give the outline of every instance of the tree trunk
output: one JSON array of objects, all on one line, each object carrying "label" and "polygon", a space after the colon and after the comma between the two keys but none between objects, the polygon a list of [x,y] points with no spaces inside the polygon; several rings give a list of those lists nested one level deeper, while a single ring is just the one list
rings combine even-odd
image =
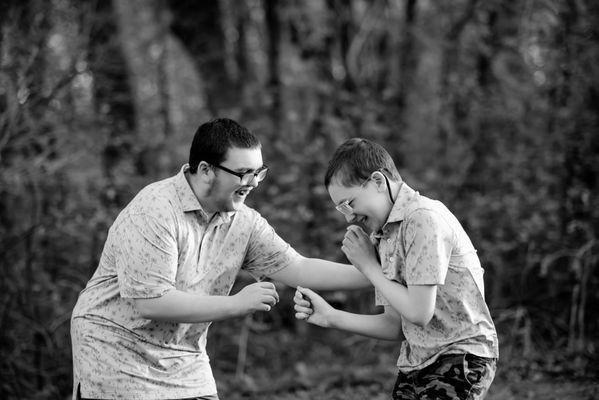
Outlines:
[{"label": "tree trunk", "polygon": [[163,151],[165,141],[169,133],[168,98],[164,97],[164,80],[167,22],[164,16],[164,11],[161,0],[146,1],[142,0],[115,0],[114,3],[120,35],[120,41],[130,73],[129,78],[134,99],[135,119],[138,140],[141,146],[137,155],[136,166],[138,174],[154,177],[162,175],[167,169]]},{"label": "tree trunk", "polygon": [[238,107],[238,100],[234,77],[229,75],[230,68],[227,63],[227,50],[229,46],[226,42],[226,37],[223,27],[223,17],[221,13],[221,2],[217,0],[205,0],[201,1],[189,0],[169,0],[168,4],[172,13],[171,30],[187,50],[196,64],[199,76],[204,77],[211,77],[203,82],[204,89],[206,94],[206,105],[210,113],[214,115],[220,114],[225,110]]},{"label": "tree trunk", "polygon": [[271,119],[273,123],[273,129],[276,133],[281,130],[282,107],[282,91],[280,75],[280,48],[281,26],[278,9],[278,4],[277,0],[264,0],[264,7],[268,40],[267,56],[268,60],[268,79],[267,88],[271,95],[271,105],[270,109]]},{"label": "tree trunk", "polygon": [[404,17],[399,54],[400,59],[399,64],[400,74],[397,87],[397,96],[396,103],[401,113],[405,110],[407,96],[410,90],[410,84],[413,80],[415,75],[417,64],[417,58],[414,50],[415,44],[415,36],[414,31],[416,24],[416,20],[417,0],[405,0],[404,9]]}]

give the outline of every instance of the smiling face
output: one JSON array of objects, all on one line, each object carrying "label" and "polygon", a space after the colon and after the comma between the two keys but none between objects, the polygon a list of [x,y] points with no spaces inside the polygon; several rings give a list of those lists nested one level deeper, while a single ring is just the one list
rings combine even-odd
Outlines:
[{"label": "smiling face", "polygon": [[350,215],[344,215],[348,223],[360,225],[367,231],[374,232],[378,232],[386,222],[392,207],[387,192],[386,182],[381,174],[377,172],[372,174],[370,178],[362,185],[346,186],[342,185],[337,179],[332,179],[328,189],[329,194],[336,207],[345,202],[351,207],[352,211]]},{"label": "smiling face", "polygon": [[[248,195],[258,185],[257,178],[243,186],[239,177],[221,169],[213,168],[214,178],[207,197],[208,197],[211,211],[235,211],[239,210]],[[245,149],[233,147],[227,151],[224,161],[220,165],[232,171],[243,173],[255,171],[263,166],[262,154],[260,148],[255,148]]]}]

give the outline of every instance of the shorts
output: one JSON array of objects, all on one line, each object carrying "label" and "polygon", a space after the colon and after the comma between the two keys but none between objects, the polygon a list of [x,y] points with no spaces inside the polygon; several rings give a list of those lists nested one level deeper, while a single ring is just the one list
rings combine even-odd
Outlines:
[{"label": "shorts", "polygon": [[441,356],[432,364],[422,369],[405,373],[399,372],[393,391],[392,399],[429,400],[457,399],[464,400],[480,400],[484,398],[495,376],[497,359],[493,358],[486,358],[468,354],[449,354]]}]

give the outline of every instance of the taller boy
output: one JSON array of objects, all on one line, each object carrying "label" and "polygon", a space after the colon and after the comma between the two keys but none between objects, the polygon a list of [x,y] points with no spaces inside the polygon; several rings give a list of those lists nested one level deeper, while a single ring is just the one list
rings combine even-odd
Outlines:
[{"label": "taller boy", "polygon": [[97,270],[80,295],[72,314],[71,329],[73,357],[74,399],[172,399],[217,400],[217,390],[206,350],[207,331],[211,322],[245,315],[258,310],[268,311],[279,301],[276,289],[272,282],[260,282],[247,285],[234,295],[229,293],[240,270],[244,269],[258,280],[268,277],[291,286],[304,285],[322,289],[364,287],[369,283],[354,267],[302,256],[283,240],[259,213],[244,204],[247,196],[265,179],[267,168],[263,162],[260,142],[248,129],[229,119],[220,118],[204,123],[198,128],[191,144],[189,161],[177,175],[148,185],[122,210],[109,231]]},{"label": "taller boy", "polygon": [[[495,328],[484,298],[483,270],[471,241],[454,215],[440,202],[422,196],[403,182],[390,155],[379,145],[365,139],[353,138],[341,145],[330,162],[325,178],[325,184],[336,207],[352,225],[348,229],[343,242],[342,250],[350,261],[362,272],[375,287],[377,304],[385,306],[385,312],[378,315],[358,315],[335,310],[310,289],[299,288],[295,298],[297,317],[318,325],[336,328],[378,338],[403,340],[397,364],[399,371],[393,394],[394,399],[478,399],[483,398],[494,376],[498,354],[498,342]],[[371,232],[370,237],[363,228]]]}]

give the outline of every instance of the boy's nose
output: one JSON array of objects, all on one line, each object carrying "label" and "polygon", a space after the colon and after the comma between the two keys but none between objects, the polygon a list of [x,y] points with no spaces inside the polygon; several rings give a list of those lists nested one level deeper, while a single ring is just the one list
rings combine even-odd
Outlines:
[{"label": "boy's nose", "polygon": [[254,176],[252,180],[250,181],[248,185],[253,187],[256,188],[259,184],[260,183],[257,178],[257,176]]}]

